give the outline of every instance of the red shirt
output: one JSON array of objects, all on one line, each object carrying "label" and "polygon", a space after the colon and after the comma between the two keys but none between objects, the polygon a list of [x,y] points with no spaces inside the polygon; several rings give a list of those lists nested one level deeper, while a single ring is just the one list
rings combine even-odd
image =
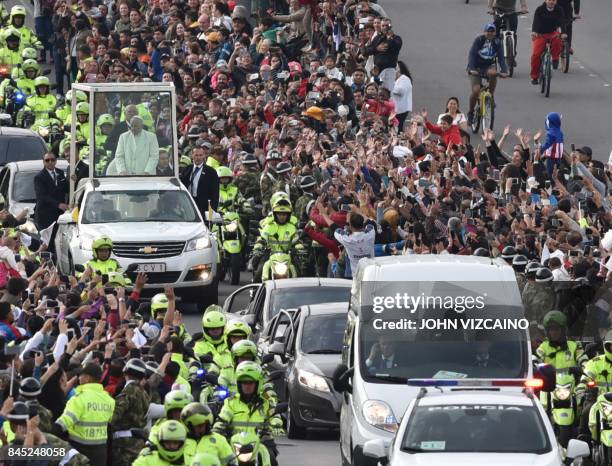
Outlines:
[{"label": "red shirt", "polygon": [[461,145],[461,136],[459,128],[457,125],[451,125],[447,131],[442,130],[441,126],[432,124],[428,121],[426,121],[426,127],[430,132],[441,136],[444,143],[448,148],[449,144]]}]

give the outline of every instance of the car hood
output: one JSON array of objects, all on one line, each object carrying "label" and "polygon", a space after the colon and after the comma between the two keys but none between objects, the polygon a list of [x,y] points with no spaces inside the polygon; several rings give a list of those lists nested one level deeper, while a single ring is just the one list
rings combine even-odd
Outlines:
[{"label": "car hood", "polygon": [[335,369],[342,361],[341,354],[307,354],[301,353],[298,363],[296,365],[298,369],[302,369],[317,374],[325,376],[327,378],[331,379]]},{"label": "car hood", "polygon": [[[180,241],[186,241],[203,234],[209,230],[201,223],[181,222],[127,222],[125,223],[81,224],[79,229],[81,234],[88,235],[95,237],[102,235],[108,236],[117,242],[144,241],[161,241],[165,240]],[[134,234],[138,232],[137,238]]]},{"label": "car hood", "polygon": [[437,453],[409,454],[402,452],[398,455],[402,458],[397,463],[393,462],[399,466],[446,466],[450,464],[454,466],[488,466],[492,465],[499,466],[557,466],[561,464],[559,460],[553,452],[543,455],[528,454],[480,453]]}]

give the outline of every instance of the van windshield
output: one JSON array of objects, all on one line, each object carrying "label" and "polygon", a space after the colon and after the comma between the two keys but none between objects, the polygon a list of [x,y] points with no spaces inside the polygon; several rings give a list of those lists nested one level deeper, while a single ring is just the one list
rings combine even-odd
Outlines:
[{"label": "van windshield", "polygon": [[[477,319],[469,319],[452,311],[440,309],[427,309],[427,319],[416,320],[413,329],[402,327],[402,319],[397,319],[397,315],[383,313],[370,320],[361,321],[360,332],[359,356],[362,374],[373,383],[378,381],[404,383],[410,378],[521,378],[527,376],[527,331],[520,328],[495,328]],[[499,321],[506,326],[522,319],[522,307],[499,306],[494,308],[487,308],[487,314],[493,318],[503,316]]]}]

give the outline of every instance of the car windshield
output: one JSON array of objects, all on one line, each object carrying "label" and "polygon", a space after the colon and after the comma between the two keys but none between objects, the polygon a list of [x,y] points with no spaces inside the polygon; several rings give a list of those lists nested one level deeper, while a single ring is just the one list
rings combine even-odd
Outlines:
[{"label": "car windshield", "polygon": [[328,315],[314,315],[306,318],[303,325],[301,341],[300,345],[301,351],[307,354],[341,354],[343,345],[343,337],[347,319],[347,314],[330,314]]},{"label": "car windshield", "polygon": [[[449,311],[428,309],[429,318],[456,322],[457,328],[428,328],[404,329],[398,328],[390,329],[387,324],[398,324],[392,315],[379,314],[374,321],[362,321],[360,325],[360,363],[366,379],[373,382],[381,381],[403,383],[409,378],[518,378],[527,377],[526,368],[527,337],[526,330],[516,329],[462,329],[462,318],[449,318]],[[521,316],[522,309],[507,306],[486,309],[491,316]]]},{"label": "car windshield", "polygon": [[491,404],[481,405],[467,404],[451,405],[417,406],[411,414],[401,445],[402,450],[409,453],[463,452],[480,453],[523,453],[542,454],[552,449],[543,423],[536,408],[532,406],[526,406]]},{"label": "car windshield", "polygon": [[39,171],[21,171],[16,173],[13,185],[12,199],[16,202],[31,203],[36,203],[36,195],[34,187],[34,179],[38,172]]},{"label": "car windshield", "polygon": [[200,218],[191,200],[186,192],[178,190],[168,190],[150,191],[120,191],[92,192],[86,198],[82,223],[88,224],[95,223],[156,222],[199,222]]},{"label": "car windshield", "polygon": [[291,287],[272,291],[271,296],[271,303],[270,307],[271,311],[269,318],[273,318],[282,309],[297,308],[304,305],[338,302],[348,302],[350,297],[350,287],[332,286],[321,286],[317,287],[305,287],[301,288],[295,287]]},{"label": "car windshield", "polygon": [[3,165],[9,162],[13,162],[31,160],[42,160],[44,153],[45,155],[46,148],[43,142],[38,137],[0,137],[0,165]]}]

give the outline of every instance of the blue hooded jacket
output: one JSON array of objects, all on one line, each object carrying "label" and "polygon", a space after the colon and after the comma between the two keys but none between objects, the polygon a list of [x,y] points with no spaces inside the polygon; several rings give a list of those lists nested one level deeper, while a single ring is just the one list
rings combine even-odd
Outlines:
[{"label": "blue hooded jacket", "polygon": [[561,158],[563,149],[564,136],[561,130],[561,115],[555,112],[551,112],[546,117],[545,127],[547,131],[545,140],[540,147],[541,154],[550,149],[555,144],[561,144],[559,148],[560,152],[555,158]]}]

